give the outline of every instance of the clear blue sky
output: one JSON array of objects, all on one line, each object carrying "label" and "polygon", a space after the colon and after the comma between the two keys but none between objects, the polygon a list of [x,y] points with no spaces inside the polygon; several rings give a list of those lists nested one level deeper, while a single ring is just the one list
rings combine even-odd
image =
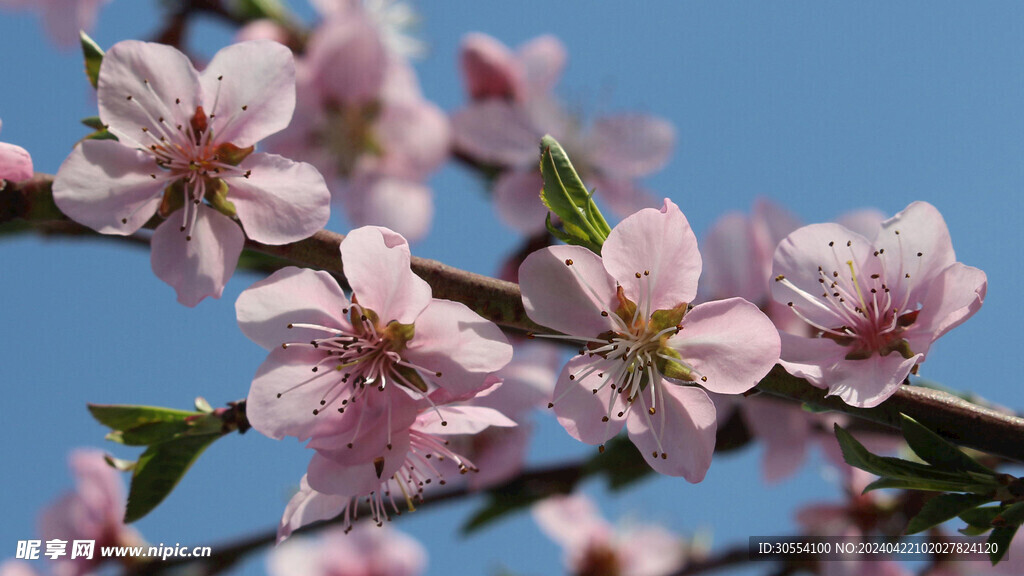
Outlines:
[{"label": "clear blue sky", "polygon": [[[828,220],[847,210],[871,205],[891,214],[917,199],[933,202],[947,218],[959,260],[987,271],[989,295],[980,313],[935,345],[921,373],[950,387],[972,389],[1006,406],[1024,407],[1019,364],[1024,308],[1017,303],[1022,274],[1024,160],[1024,5],[1014,2],[643,2],[530,2],[420,4],[431,55],[417,65],[425,95],[449,111],[464,103],[455,54],[462,34],[482,30],[514,46],[540,33],[554,33],[567,45],[570,59],[559,93],[591,114],[636,109],[670,118],[677,128],[678,144],[668,168],[645,181],[651,189],[678,202],[700,237],[725,210],[747,210],[757,196],[773,197],[808,222]],[[89,419],[84,403],[141,403],[187,408],[197,394],[217,405],[243,397],[265,353],[242,336],[235,323],[233,301],[257,277],[238,273],[221,298],[188,310],[175,302],[173,290],[151,275],[148,252],[109,242],[73,242],[26,237],[0,240],[0,381],[4,387],[6,438],[0,445],[1,558],[14,555],[16,540],[34,537],[37,512],[71,484],[64,457],[70,448],[91,444],[130,458],[134,452],[103,441],[104,430]],[[254,432],[222,440],[206,453],[167,502],[137,526],[151,542],[211,545],[275,525],[311,454],[297,443],[271,441]],[[748,535],[793,534],[792,507],[799,502],[837,498],[838,491],[823,479],[817,457],[793,481],[765,489],[759,481],[759,447],[716,460],[702,485],[662,477],[610,498],[599,483],[587,485],[609,515],[656,521],[682,533],[711,529],[717,544],[745,541]],[[59,52],[43,37],[37,18],[3,12],[0,17],[4,88],[0,93],[1,140],[21,144],[33,154],[38,171],[53,173],[84,130],[76,122],[96,110],[76,52]],[[454,535],[477,501],[404,515],[399,525],[426,544],[432,575],[492,573],[502,566],[524,575],[555,574],[562,553],[523,514],[467,540]],[[495,220],[474,177],[453,164],[433,179],[438,209],[434,230],[413,252],[478,272],[491,274],[517,238]],[[156,28],[156,1],[116,0],[103,10],[94,36],[105,48],[123,38],[147,38]],[[541,424],[531,459],[536,463],[593,454],[546,417]],[[196,30],[192,45],[208,56],[231,40],[229,31],[211,24]],[[262,574],[262,559],[254,559],[239,574]],[[346,224],[336,217],[331,228],[343,232]]]}]

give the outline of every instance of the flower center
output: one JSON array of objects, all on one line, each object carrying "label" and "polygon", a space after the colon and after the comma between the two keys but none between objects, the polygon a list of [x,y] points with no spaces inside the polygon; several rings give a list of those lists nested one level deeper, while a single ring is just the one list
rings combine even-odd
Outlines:
[{"label": "flower center", "polygon": [[383,150],[378,138],[374,131],[374,127],[381,114],[381,104],[375,101],[364,104],[352,105],[328,103],[325,107],[327,117],[324,129],[315,132],[312,138],[314,146],[324,148],[330,152],[339,175],[346,178],[352,176],[357,169],[360,159],[367,155],[374,156],[382,156]]}]

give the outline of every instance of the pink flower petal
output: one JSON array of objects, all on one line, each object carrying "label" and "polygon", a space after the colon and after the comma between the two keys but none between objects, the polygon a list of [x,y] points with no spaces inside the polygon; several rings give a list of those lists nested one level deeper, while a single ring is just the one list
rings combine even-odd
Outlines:
[{"label": "pink flower petal", "polygon": [[517,98],[523,91],[523,69],[512,53],[503,43],[488,35],[481,33],[470,33],[463,37],[460,48],[460,66],[468,94],[474,101],[490,98]]},{"label": "pink flower petal", "polygon": [[486,407],[468,405],[464,406],[438,406],[436,410],[430,410],[423,413],[417,420],[417,429],[428,434],[441,435],[476,434],[490,427],[511,428],[517,426],[516,422],[495,409]]},{"label": "pink flower petal", "polygon": [[809,415],[797,406],[778,400],[756,397],[744,399],[741,404],[744,419],[753,434],[765,444],[762,459],[762,475],[767,483],[776,483],[796,472],[805,460],[811,432]]},{"label": "pink flower petal", "polygon": [[538,169],[531,170],[512,170],[502,173],[494,183],[492,200],[498,215],[503,223],[525,235],[529,235],[545,230],[545,221],[548,210],[540,198],[543,181]]},{"label": "pink flower petal", "polygon": [[348,218],[353,224],[358,226],[377,225],[392,229],[414,243],[428,235],[431,228],[434,210],[433,197],[430,188],[420,182],[385,176],[367,176],[350,180],[344,187],[344,204]]},{"label": "pink flower petal", "polygon": [[872,256],[873,247],[869,240],[837,224],[825,223],[805,226],[793,232],[779,243],[773,258],[773,276],[783,275],[791,284],[779,281],[771,281],[771,294],[776,301],[785,304],[792,301],[801,314],[819,326],[834,328],[845,325],[848,320],[836,312],[835,308],[821,302],[822,291],[819,287],[821,277],[820,266],[826,273],[833,271],[849,280],[849,261],[853,261],[861,274],[871,273],[865,270],[869,264],[877,267],[879,260]]},{"label": "pink flower petal", "polygon": [[398,104],[392,103],[385,106],[376,125],[376,134],[379,138],[384,151],[381,165],[378,169],[392,176],[397,176],[412,180],[422,180],[442,165],[447,158],[450,146],[450,130],[447,117],[436,105],[424,100],[417,100]]},{"label": "pink flower petal", "polygon": [[554,390],[553,407],[559,422],[573,438],[592,445],[602,444],[620,432],[627,418],[618,415],[627,408],[622,396],[608,384],[607,376],[622,362],[575,355],[563,368]]},{"label": "pink flower petal", "polygon": [[204,112],[214,117],[209,124],[219,142],[230,142],[239,147],[244,148],[255,144],[262,139],[287,127],[291,119],[295,106],[295,69],[292,53],[287,47],[271,40],[254,40],[234,44],[220,50],[201,74],[200,81],[203,91]]},{"label": "pink flower petal", "polygon": [[927,296],[924,301],[916,322],[909,327],[906,335],[912,351],[926,354],[930,344],[950,330],[961,324],[978,311],[983,303],[987,290],[987,277],[984,271],[956,262],[944,270],[929,283]]},{"label": "pink flower petal", "polygon": [[269,350],[280,348],[285,342],[305,342],[324,336],[323,331],[301,328],[287,328],[292,323],[303,323],[341,329],[349,333],[354,332],[348,319],[341,311],[351,305],[333,277],[326,272],[289,267],[274,272],[269,277],[254,284],[240,294],[235,306],[240,329],[248,337],[259,345]]},{"label": "pink flower petal", "polygon": [[911,302],[921,302],[931,281],[944,269],[954,263],[956,259],[948,229],[942,216],[934,206],[925,202],[914,202],[892,218],[882,223],[882,229],[875,242],[875,250],[884,250],[889,256],[889,261],[904,262],[899,276],[909,273],[911,278],[904,283],[909,285]]},{"label": "pink flower petal", "polygon": [[34,173],[32,160],[30,154],[22,147],[7,143],[0,142],[0,180],[6,180],[15,182],[28,179],[32,177]]},{"label": "pink flower petal", "polygon": [[398,451],[407,440],[408,430],[415,422],[417,414],[416,402],[404,391],[393,387],[364,396],[365,400],[346,407],[343,419],[333,415],[328,424],[320,425],[307,446],[340,465],[356,465],[371,462],[378,456],[400,457],[402,453]]},{"label": "pink flower petal", "polygon": [[389,478],[399,470],[404,462],[405,455],[409,449],[409,434],[395,436],[393,451],[384,457],[384,462],[379,475],[373,461],[354,465],[342,465],[318,453],[313,456],[307,471],[307,479],[311,488],[316,491],[331,494],[355,496],[361,496],[377,490],[383,481]]},{"label": "pink flower petal", "polygon": [[76,147],[62,164],[54,180],[53,191],[55,203],[68,217],[101,233],[126,235],[134,233],[153,216],[160,202],[163,190],[167,183],[163,172],[158,170],[150,156],[112,140],[86,140]]},{"label": "pink flower petal", "polygon": [[206,297],[219,298],[227,281],[232,276],[244,244],[244,233],[234,221],[202,203],[195,208],[198,212],[190,240],[186,240],[186,233],[179,230],[181,210],[175,212],[155,230],[151,240],[151,263],[154,273],[162,280],[176,289],[178,302],[193,308]]},{"label": "pink flower petal", "polygon": [[922,355],[918,354],[906,360],[899,353],[893,352],[884,357],[876,354],[865,360],[841,360],[827,370],[823,383],[828,385],[829,395],[839,396],[846,404],[856,407],[865,408],[875,407],[892,395],[909,374],[913,366],[921,360]]},{"label": "pink flower petal", "polygon": [[527,111],[522,107],[512,103],[492,99],[474,104],[455,113],[451,119],[453,143],[456,149],[476,160],[508,167],[523,167],[536,164],[538,157],[538,148],[543,132],[537,128]]},{"label": "pink flower petal", "polygon": [[490,383],[485,376],[502,368],[512,359],[512,347],[496,325],[480,316],[461,303],[434,299],[416,319],[414,336],[402,356],[410,362],[430,371],[438,372],[442,375],[431,379],[451,394],[459,395],[483,388]]},{"label": "pink flower petal", "polygon": [[393,320],[406,324],[412,324],[431,301],[431,290],[429,285],[410,270],[411,257],[408,244],[402,236],[386,228],[366,226],[352,231],[342,241],[340,251],[346,277],[359,304],[376,312],[384,324]]},{"label": "pink flower petal", "polygon": [[755,303],[765,301],[769,286],[770,272],[770,259],[766,262],[767,270],[760,261],[755,242],[753,226],[746,216],[738,212],[733,212],[720,217],[707,235],[701,252],[705,262],[703,273],[700,284],[700,291],[704,299],[710,299],[737,296]]},{"label": "pink flower petal", "polygon": [[881,225],[887,218],[886,214],[877,209],[867,208],[845,213],[836,218],[837,223],[867,238],[872,239],[877,237],[881,229]]},{"label": "pink flower petal", "polygon": [[328,427],[344,417],[332,408],[314,416],[313,411],[322,408],[320,403],[333,388],[340,385],[342,374],[334,370],[310,371],[324,356],[322,352],[308,347],[291,346],[287,350],[279,346],[273,349],[257,371],[251,385],[247,400],[247,416],[253,427],[264,435],[276,439],[291,435],[304,441],[310,438],[320,426]]},{"label": "pink flower petal", "polygon": [[725,394],[741,394],[756,385],[778,361],[781,347],[779,335],[774,325],[756,306],[740,298],[733,298],[698,305],[684,315],[682,322],[683,330],[668,340],[668,345],[679,351],[683,359],[708,380],[697,383],[713,392]]},{"label": "pink flower petal", "polygon": [[326,99],[338,104],[359,104],[371,101],[379,95],[384,80],[388,59],[386,51],[375,28],[365,17],[358,13],[352,13],[344,18],[334,18],[318,28],[308,43],[306,57],[313,70],[319,90]]},{"label": "pink flower petal", "polygon": [[[198,106],[202,105],[199,76],[187,57],[175,48],[160,44],[126,40],[116,44],[106,52],[100,72],[97,93],[100,117],[111,132],[125,145],[150,146],[159,135],[176,131],[179,125],[186,129]],[[164,117],[164,124],[158,121]]]},{"label": "pink flower petal", "polygon": [[672,124],[661,118],[639,114],[625,114],[598,119],[594,122],[590,141],[594,148],[592,152],[592,162],[605,173],[627,179],[642,177],[659,170],[667,164],[673,150],[675,139],[675,131]]},{"label": "pink flower petal", "polygon": [[602,259],[586,248],[575,246],[553,246],[531,253],[520,266],[519,275],[523,301],[527,314],[534,322],[564,333],[593,338],[606,331],[615,329],[616,325],[601,312],[612,313],[617,305],[615,280],[605,270]]},{"label": "pink flower petal", "polygon": [[780,331],[781,348],[780,363],[791,375],[806,379],[812,384],[820,388],[827,387],[824,383],[826,368],[841,360],[849,350],[830,339],[798,336]]},{"label": "pink flower petal", "polygon": [[589,499],[580,495],[571,494],[551,496],[534,505],[532,509],[533,517],[542,531],[549,537],[565,549],[570,557],[576,551],[582,551],[595,540],[610,540],[612,528]]},{"label": "pink flower petal", "polygon": [[305,474],[300,482],[300,490],[290,499],[278,528],[277,539],[278,544],[289,537],[291,533],[301,527],[320,520],[330,519],[341,513],[345,506],[349,504],[350,498],[346,496],[339,496],[320,493],[310,488]]},{"label": "pink flower petal", "polygon": [[[650,466],[659,473],[674,476],[681,476],[691,483],[701,482],[710,466],[715,444],[717,425],[715,407],[704,391],[692,386],[665,385],[655,414],[651,415],[643,410],[631,409],[626,421],[629,436]],[[650,386],[641,393],[646,397],[645,403],[650,406],[650,391],[654,388]],[[667,454],[663,459],[661,453]]]},{"label": "pink flower petal", "polygon": [[100,6],[110,0],[73,0],[69,1],[56,1],[32,3],[43,6],[43,22],[46,30],[52,40],[61,48],[72,48],[77,46],[80,40],[80,30],[92,31]]},{"label": "pink flower petal", "polygon": [[251,172],[250,177],[234,177],[226,180],[229,186],[228,200],[233,203],[248,237],[258,242],[274,245],[285,244],[307,238],[325,226],[329,220],[331,196],[322,176],[311,164],[293,161],[277,155],[258,153],[246,158],[238,168]]},{"label": "pink flower petal", "polygon": [[645,209],[623,220],[611,231],[602,249],[602,259],[609,274],[622,285],[627,296],[634,302],[648,306],[647,313],[662,309],[670,309],[693,300],[697,292],[697,284],[702,264],[695,236],[686,218],[674,203],[666,199],[661,210]]},{"label": "pink flower petal", "polygon": [[526,42],[517,50],[519,61],[525,74],[525,88],[524,99],[543,97],[551,92],[563,73],[567,59],[567,51],[559,39],[551,35],[543,35]]}]

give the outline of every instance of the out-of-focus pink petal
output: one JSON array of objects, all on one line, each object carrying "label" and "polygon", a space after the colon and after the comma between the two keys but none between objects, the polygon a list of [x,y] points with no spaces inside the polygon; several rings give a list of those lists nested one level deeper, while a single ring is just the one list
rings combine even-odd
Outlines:
[{"label": "out-of-focus pink petal", "polygon": [[274,245],[294,242],[308,237],[325,226],[329,220],[331,196],[323,177],[311,164],[293,161],[278,155],[258,153],[250,155],[238,168],[251,172],[249,177],[236,177],[228,179],[229,191],[228,199],[233,203],[248,237],[258,242]]},{"label": "out-of-focus pink petal", "polygon": [[903,262],[903,270],[911,276],[905,283],[910,285],[911,302],[921,301],[931,282],[945,268],[954,263],[956,259],[948,229],[942,216],[935,207],[926,202],[917,201],[911,204],[898,214],[882,223],[882,229],[875,241],[875,249],[887,253],[890,262]]},{"label": "out-of-focus pink petal", "polygon": [[698,383],[712,392],[725,394],[741,394],[756,385],[770,370],[778,362],[781,344],[777,330],[770,320],[753,304],[740,298],[732,298],[698,305],[684,315],[682,322],[683,330],[669,339],[668,345],[678,350],[684,361],[690,364],[697,372],[705,377]]},{"label": "out-of-focus pink petal", "polygon": [[332,276],[326,272],[292,267],[287,267],[275,272],[269,277],[254,284],[240,294],[235,306],[239,327],[246,336],[265,349],[272,350],[279,348],[285,342],[305,342],[325,336],[322,331],[303,328],[287,328],[294,323],[311,324],[353,332],[347,317],[340,312],[351,305]]},{"label": "out-of-focus pink petal", "polygon": [[524,99],[542,97],[550,93],[560,78],[567,62],[567,53],[565,47],[557,37],[550,35],[543,35],[526,42],[516,51],[524,73],[525,87]]},{"label": "out-of-focus pink petal", "polygon": [[483,389],[488,382],[485,376],[502,368],[512,359],[512,347],[496,325],[480,316],[461,303],[434,299],[423,311],[416,320],[414,336],[403,355],[411,363],[441,374],[432,380],[440,386],[456,396],[475,389]]},{"label": "out-of-focus pink petal", "polygon": [[176,289],[178,302],[191,308],[207,297],[219,298],[227,281],[232,276],[244,244],[244,234],[235,222],[217,211],[200,204],[195,208],[198,212],[190,240],[186,240],[186,233],[179,229],[180,210],[174,213],[154,231],[151,241],[151,263],[154,273],[162,280]]},{"label": "out-of-focus pink petal", "polygon": [[39,576],[39,575],[28,562],[16,560],[5,560],[0,566],[0,576]]},{"label": "out-of-focus pink petal", "polygon": [[235,42],[242,42],[258,40],[270,40],[285,45],[289,43],[289,34],[287,30],[271,19],[264,18],[255,21],[251,21],[236,32],[235,37]]},{"label": "out-of-focus pink petal", "polygon": [[766,482],[775,483],[794,474],[806,458],[807,448],[811,433],[810,414],[796,406],[777,400],[754,397],[741,400],[741,406],[744,419],[753,434],[765,444],[762,459],[762,475]]},{"label": "out-of-focus pink petal", "polygon": [[525,235],[529,235],[545,230],[545,219],[548,212],[540,197],[543,181],[539,170],[512,170],[502,173],[494,183],[492,200],[498,215],[503,223]]},{"label": "out-of-focus pink petal", "polygon": [[116,44],[107,51],[101,66],[97,91],[100,118],[125,146],[134,144],[144,148],[149,147],[160,134],[173,133],[177,126],[188,127],[197,107],[203,104],[199,76],[187,57],[175,48],[160,44],[126,40]]},{"label": "out-of-focus pink petal", "polygon": [[447,116],[435,105],[425,100],[418,100],[409,102],[385,105],[376,126],[376,134],[380,138],[384,152],[380,170],[392,176],[398,176],[412,180],[422,180],[439,167],[447,157],[450,145],[450,130]]},{"label": "out-of-focus pink petal", "polygon": [[953,328],[960,325],[978,311],[982,305],[987,291],[987,275],[981,270],[956,262],[944,270],[929,283],[927,294],[915,323],[909,327],[906,335],[912,351],[919,353],[926,353],[930,344]]},{"label": "out-of-focus pink petal", "polygon": [[593,125],[590,140],[592,146],[591,161],[601,172],[620,178],[629,179],[643,177],[664,167],[670,158],[675,143],[675,130],[671,123],[661,118],[639,114],[625,114],[598,119]]},{"label": "out-of-focus pink petal", "polygon": [[611,388],[608,378],[617,367],[617,361],[575,356],[563,368],[554,390],[553,407],[559,422],[571,436],[582,442],[593,445],[602,444],[620,432],[626,419],[620,415],[626,408],[622,395]]},{"label": "out-of-focus pink petal", "polygon": [[666,198],[662,210],[644,209],[620,222],[610,233],[602,248],[602,259],[609,274],[622,285],[627,296],[634,302],[647,304],[650,311],[673,308],[682,303],[692,301],[696,295],[701,263],[696,238],[686,218],[675,204]]},{"label": "out-of-focus pink petal", "polygon": [[862,408],[870,408],[878,405],[893,394],[910,372],[913,366],[921,360],[922,355],[918,354],[908,359],[903,358],[899,353],[893,352],[886,356],[876,354],[865,360],[841,360],[828,369],[822,383],[828,386],[830,395],[838,396],[849,405]]},{"label": "out-of-focus pink petal", "polygon": [[663,576],[676,573],[686,563],[686,544],[677,536],[658,526],[641,526],[626,533],[618,547],[624,565],[623,572],[629,576]]},{"label": "out-of-focus pink petal", "polygon": [[474,451],[473,462],[480,471],[469,476],[468,481],[471,490],[481,490],[497,486],[511,479],[522,469],[531,437],[532,427],[527,423],[521,423],[517,426],[510,428],[497,428],[484,430],[472,437]]},{"label": "out-of-focus pink petal", "polygon": [[278,528],[277,539],[278,543],[289,537],[294,530],[317,521],[329,519],[337,516],[350,501],[350,497],[324,494],[310,488],[306,476],[303,474],[299,491],[290,499]]},{"label": "out-of-focus pink petal", "polygon": [[160,202],[162,192],[167,183],[164,172],[158,170],[150,156],[111,140],[86,140],[76,147],[62,164],[54,180],[53,189],[54,201],[64,214],[77,222],[87,225],[101,233],[126,235],[134,233],[153,216]]},{"label": "out-of-focus pink petal", "polygon": [[514,354],[512,361],[498,373],[505,381],[497,390],[485,396],[474,399],[475,405],[495,408],[512,417],[530,409],[544,407],[550,400],[561,362],[561,354],[556,346],[538,340],[513,342]]},{"label": "out-of-focus pink petal", "polygon": [[403,324],[412,324],[431,301],[431,290],[429,285],[410,270],[411,257],[408,244],[402,236],[386,228],[367,226],[351,231],[342,242],[340,250],[346,277],[360,305],[377,313],[383,323],[395,320]]},{"label": "out-of-focus pink petal", "polygon": [[428,234],[431,227],[434,210],[432,193],[429,187],[421,182],[386,176],[366,176],[350,181],[344,188],[344,204],[349,220],[356,225],[377,225],[389,228],[399,233],[411,242],[415,242],[423,238]]},{"label": "out-of-focus pink petal", "polygon": [[609,315],[615,309],[616,287],[615,280],[606,271],[601,259],[588,249],[577,246],[552,246],[532,253],[520,265],[519,276],[524,306],[528,315],[534,322],[564,333],[588,337],[595,337],[603,332],[616,328]]},{"label": "out-of-focus pink petal", "polygon": [[612,528],[604,519],[590,500],[580,495],[557,495],[549,497],[534,505],[532,509],[533,517],[543,532],[560,545],[571,555],[573,551],[585,549],[592,540],[607,540],[611,536]]},{"label": "out-of-focus pink petal", "polygon": [[513,103],[493,99],[474,104],[455,113],[451,118],[453,144],[457,150],[479,161],[511,167],[523,167],[536,164],[538,156],[538,146],[543,133],[535,124],[530,116],[524,108]]},{"label": "out-of-focus pink petal", "polygon": [[200,81],[202,86],[204,111],[211,116],[210,127],[219,142],[230,142],[239,147],[244,148],[255,144],[262,139],[287,127],[291,119],[295,106],[295,68],[292,53],[286,46],[271,40],[253,40],[230,45],[220,50],[201,74]]},{"label": "out-of-focus pink petal", "polygon": [[30,154],[22,147],[7,143],[0,142],[0,180],[17,181],[24,180],[32,177],[34,173],[33,164]]},{"label": "out-of-focus pink petal", "polygon": [[362,14],[354,13],[350,17],[334,18],[319,27],[310,40],[307,49],[307,59],[315,72],[316,82],[325,97],[337,103],[358,104],[371,101],[379,95],[387,71],[388,56],[376,30]]},{"label": "out-of-focus pink petal", "polygon": [[63,0],[65,1],[31,2],[36,5],[42,5],[44,26],[51,39],[61,48],[72,48],[78,45],[80,38],[79,34],[81,30],[89,31],[93,29],[100,6],[110,0]]},{"label": "out-of-focus pink petal", "polygon": [[[631,409],[626,421],[629,436],[650,466],[659,473],[674,476],[681,476],[691,483],[701,482],[710,466],[715,444],[717,426],[715,406],[704,391],[696,387],[666,385],[661,387],[663,393],[658,400],[655,414],[651,415],[645,410]],[[647,406],[651,406],[651,391],[654,387],[649,387],[641,393],[646,399]]]},{"label": "out-of-focus pink petal", "polygon": [[470,33],[463,37],[460,49],[460,64],[463,78],[470,98],[477,100],[492,98],[515,99],[523,93],[524,70],[513,54],[503,43],[488,35],[481,33]]},{"label": "out-of-focus pink petal", "polygon": [[613,178],[602,176],[590,176],[587,180],[588,185],[593,188],[599,201],[608,206],[611,212],[623,218],[645,208],[656,208],[663,202],[649,191],[630,180]]}]

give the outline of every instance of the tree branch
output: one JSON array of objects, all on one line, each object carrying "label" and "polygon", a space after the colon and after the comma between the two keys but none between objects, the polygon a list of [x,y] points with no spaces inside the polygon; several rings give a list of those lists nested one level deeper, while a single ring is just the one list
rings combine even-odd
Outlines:
[{"label": "tree branch", "polygon": [[[889,399],[876,408],[865,409],[850,407],[836,397],[826,398],[825,391],[814,387],[802,379],[791,376],[778,366],[757,386],[762,392],[810,404],[816,407],[842,412],[899,430],[899,413],[904,413],[957,444],[1024,463],[1024,419],[973,404],[946,392],[919,387],[903,386]],[[506,328],[521,331],[552,332],[531,321],[524,310],[518,285],[454,268],[434,260],[412,257],[412,270],[430,284],[435,297],[462,302],[484,317]],[[53,177],[38,173],[32,180],[8,185],[0,194],[0,225],[15,219],[24,219],[33,227],[49,233],[64,233],[68,222],[53,203],[50,191]],[[339,248],[344,235],[323,230],[303,241],[281,246],[270,246],[247,241],[247,250],[279,258],[288,263],[328,271],[343,279]],[[85,234],[84,228],[76,225],[70,228],[73,234]]]}]

